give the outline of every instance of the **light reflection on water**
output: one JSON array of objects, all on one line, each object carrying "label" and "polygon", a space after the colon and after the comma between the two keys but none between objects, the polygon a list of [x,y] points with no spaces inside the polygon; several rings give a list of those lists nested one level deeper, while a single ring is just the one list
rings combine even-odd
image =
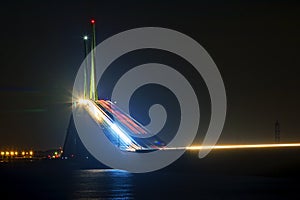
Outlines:
[{"label": "light reflection on water", "polygon": [[78,170],[74,171],[73,178],[73,182],[72,184],[74,188],[74,192],[71,199],[129,199],[133,199],[133,193],[132,174],[128,172],[120,170],[112,169],[90,169],[88,170]]}]

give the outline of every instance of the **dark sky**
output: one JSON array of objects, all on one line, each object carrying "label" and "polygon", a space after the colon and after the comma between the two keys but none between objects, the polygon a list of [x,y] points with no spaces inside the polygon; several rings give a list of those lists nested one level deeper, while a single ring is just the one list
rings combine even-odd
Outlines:
[{"label": "dark sky", "polygon": [[200,43],[209,53],[217,65],[223,78],[226,89],[228,101],[227,119],[219,143],[237,143],[274,142],[274,123],[278,119],[281,125],[281,136],[283,142],[295,142],[300,141],[300,114],[299,74],[300,60],[299,56],[300,36],[300,4],[295,1],[225,1],[199,1],[163,1],[153,1],[146,3],[139,1],[84,1],[80,2],[42,1],[34,1],[1,3],[0,12],[1,75],[0,84],[1,105],[0,114],[0,148],[26,148],[43,149],[56,148],[62,146],[64,141],[71,110],[70,104],[72,87],[78,69],[84,58],[82,36],[89,31],[89,21],[93,16],[97,21],[97,43],[119,32],[133,28],[148,26],[155,26],[173,29],[188,35]]}]

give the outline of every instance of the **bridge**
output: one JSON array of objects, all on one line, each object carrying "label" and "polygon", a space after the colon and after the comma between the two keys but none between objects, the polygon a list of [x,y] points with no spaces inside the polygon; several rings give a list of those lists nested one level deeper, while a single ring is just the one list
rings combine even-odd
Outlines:
[{"label": "bridge", "polygon": [[[105,129],[104,133],[111,142],[122,151],[137,152],[148,151],[152,151],[157,150],[165,146],[165,143],[156,136],[152,136],[149,130],[148,130],[142,125],[115,105],[115,104],[108,100],[98,100],[94,101],[90,99],[80,99],[77,106],[83,107],[89,114],[92,118],[101,128]],[[138,136],[142,136],[140,135],[150,136],[146,138]]]},{"label": "bridge", "polygon": [[[98,100],[98,96],[95,73],[95,55],[96,41],[95,26],[96,22],[93,18],[90,22],[92,27],[92,36],[90,45],[91,49],[88,53],[88,45],[89,38],[86,36],[84,36],[85,56],[86,56],[85,63],[84,74],[83,98],[79,99],[75,102],[75,106],[81,107],[85,109],[96,123],[100,126],[98,127],[106,130],[103,131],[108,139],[118,148],[123,151],[135,152],[152,151],[156,150],[165,146],[165,143],[156,136],[154,136],[141,124],[119,108],[118,106],[109,100],[99,99]],[[86,57],[89,52],[91,56],[90,57]],[[90,58],[90,61],[87,61],[87,58]],[[91,77],[88,81],[87,77]],[[86,73],[90,71],[89,75]],[[86,69],[90,67],[90,70]],[[90,63],[90,66],[87,65]]]},{"label": "bridge", "polygon": [[[87,111],[90,117],[98,124],[100,129],[101,128],[106,131],[102,131],[111,142],[114,145],[122,151],[133,152],[143,152],[159,150],[192,150],[215,149],[223,149],[266,148],[285,148],[289,147],[293,148],[300,147],[300,143],[274,144],[253,144],[231,145],[200,146],[180,147],[167,147],[164,141],[152,134],[140,123],[122,110],[115,104],[109,100],[101,99],[98,98],[95,73],[95,54],[96,40],[95,27],[96,21],[91,19],[92,33],[91,43],[90,45],[91,49],[88,53],[88,44],[89,38],[85,35],[83,39],[85,47],[85,57],[89,53],[91,54],[89,63],[86,59],[86,64],[84,70],[84,90],[82,96],[84,98],[78,99],[75,106],[83,108]],[[68,141],[68,137],[72,137],[71,141],[75,146],[79,143],[81,144],[79,148],[71,151],[78,155],[83,155],[82,157],[87,158],[89,154],[82,144],[79,138],[74,124],[73,117],[71,117],[67,135],[64,146],[64,154],[65,154]],[[70,157],[72,157],[74,153],[69,153]],[[90,71],[90,75],[86,75],[88,71]],[[86,68],[90,66],[90,70]],[[86,77],[90,77],[89,81]],[[87,62],[91,65],[88,66]]]}]

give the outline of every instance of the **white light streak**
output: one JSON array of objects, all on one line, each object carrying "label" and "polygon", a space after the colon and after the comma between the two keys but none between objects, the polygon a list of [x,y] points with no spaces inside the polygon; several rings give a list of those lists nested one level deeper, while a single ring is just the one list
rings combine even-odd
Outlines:
[{"label": "white light streak", "polygon": [[85,100],[79,100],[80,103],[87,106],[86,107],[91,116],[92,117],[93,117],[95,121],[102,123],[102,121],[105,121],[107,124],[117,135],[125,144],[133,147],[134,148],[139,149],[139,147],[135,145],[131,139],[115,124],[113,123],[107,115],[107,114],[102,111],[93,101],[89,100]]}]

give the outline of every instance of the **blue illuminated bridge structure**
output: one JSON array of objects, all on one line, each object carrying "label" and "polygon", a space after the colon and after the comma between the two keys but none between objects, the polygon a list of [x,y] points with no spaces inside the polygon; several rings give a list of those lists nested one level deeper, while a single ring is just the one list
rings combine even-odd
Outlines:
[{"label": "blue illuminated bridge structure", "polygon": [[[149,130],[148,130],[141,124],[119,108],[113,103],[109,100],[99,100],[98,98],[97,89],[95,73],[95,50],[96,46],[95,27],[96,21],[93,19],[90,21],[92,29],[92,35],[90,45],[88,43],[89,39],[88,36],[84,36],[83,38],[85,46],[85,57],[86,55],[84,70],[84,81],[82,98],[78,99],[74,102],[75,106],[79,106],[84,108],[88,112],[91,117],[104,131],[102,131],[110,141],[122,151],[129,151],[133,152],[142,151],[151,151],[156,150],[165,146],[165,143],[156,136],[151,134]],[[90,46],[90,55],[92,56],[87,57],[88,51],[89,46]],[[91,74],[87,75],[88,70]],[[88,57],[91,60],[87,61]],[[89,80],[86,78],[89,77]]]},{"label": "blue illuminated bridge structure", "polygon": [[[151,134],[149,130],[148,130],[141,124],[119,108],[113,103],[108,100],[98,100],[84,99],[80,99],[77,106],[83,107],[89,114],[96,123],[104,130],[103,132],[110,141],[118,148],[123,151],[132,151],[136,152],[151,151],[159,149],[164,147],[165,143],[156,136]],[[152,136],[150,137],[142,137],[145,136]]]}]

